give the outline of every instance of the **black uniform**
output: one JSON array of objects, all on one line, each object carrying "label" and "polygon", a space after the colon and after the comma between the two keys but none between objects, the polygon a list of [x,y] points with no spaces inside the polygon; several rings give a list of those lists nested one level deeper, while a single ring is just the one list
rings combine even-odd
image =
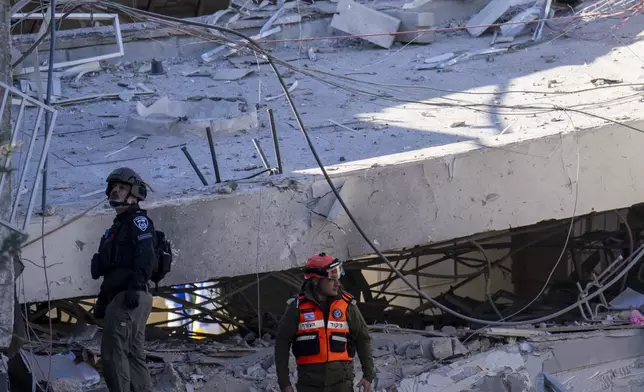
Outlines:
[{"label": "black uniform", "polygon": [[152,222],[138,205],[132,205],[125,211],[117,215],[111,228],[107,230],[101,239],[98,252],[92,260],[91,271],[93,280],[104,276],[95,310],[97,318],[105,318],[101,349],[106,383],[110,392],[152,392],[150,375],[145,362],[144,345],[144,336],[145,326],[152,307],[152,296],[149,292],[148,283],[156,262],[155,245],[155,232]]}]

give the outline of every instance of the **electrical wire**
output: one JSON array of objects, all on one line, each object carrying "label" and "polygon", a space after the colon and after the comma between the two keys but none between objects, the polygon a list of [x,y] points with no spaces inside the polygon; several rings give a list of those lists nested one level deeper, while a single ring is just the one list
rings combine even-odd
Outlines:
[{"label": "electrical wire", "polygon": [[[392,269],[401,280],[420,296],[446,313],[472,323],[505,326],[512,326],[538,323],[553,319],[562,315],[577,307],[581,303],[585,303],[599,295],[608,287],[616,282],[615,278],[601,289],[596,291],[585,298],[555,313],[535,319],[518,322],[489,321],[467,316],[459,313],[444,305],[435,299],[429,296],[410,282],[379,249],[364,231],[353,215],[335,186],[319,156],[315,147],[304,125],[286,84],[278,70],[272,57],[256,42],[242,33],[224,27],[155,14],[145,11],[137,10],[136,12],[157,18],[208,29],[214,29],[224,33],[235,35],[245,40],[256,50],[267,57],[269,65],[276,76],[284,92],[285,97],[294,115],[296,121],[320,170],[339,203],[361,236],[378,256]],[[620,278],[637,263],[644,254],[644,247],[643,245],[635,255],[631,255],[632,259],[628,266],[616,276]],[[131,8],[106,0],[98,2],[109,7],[131,9]],[[623,124],[628,127],[640,131],[639,129]]]},{"label": "electrical wire", "polygon": [[[49,283],[47,261],[45,245],[45,218],[47,185],[48,160],[46,156],[43,168],[41,173],[42,177],[42,208],[41,231],[41,245],[43,265],[43,269],[47,296],[48,322],[50,339],[53,338],[53,323],[51,315],[51,291]],[[47,90],[45,104],[50,106],[53,89],[53,73],[55,49],[56,37],[56,0],[50,0],[49,9],[51,17],[49,22],[50,32],[50,41],[49,50]],[[46,386],[50,385],[52,369],[53,345],[52,341],[49,350],[49,363],[46,381]],[[49,130],[52,119],[50,111],[46,111],[45,116],[45,130]]]},{"label": "electrical wire", "polygon": [[504,319],[491,296],[490,292],[491,278],[492,268],[491,263],[485,251],[481,245],[477,242],[473,240],[469,241],[480,251],[484,258],[487,264],[487,267],[485,275],[485,296],[493,310],[499,317],[499,321],[502,321]]},{"label": "electrical wire", "polygon": [[447,32],[461,31],[469,29],[499,27],[506,25],[522,25],[537,24],[541,22],[552,21],[570,20],[583,19],[591,17],[604,18],[609,18],[623,15],[638,8],[639,6],[635,5],[625,9],[613,12],[600,12],[583,15],[573,15],[549,18],[541,18],[528,22],[524,21],[487,24],[462,26],[442,28],[407,30],[403,31],[345,35],[301,38],[274,40],[258,40],[257,43],[269,44],[293,42],[306,42],[322,40],[333,40],[387,36],[391,36],[424,33]]},{"label": "electrical wire", "polygon": [[[348,92],[395,102],[412,103],[436,107],[459,107],[482,112],[500,115],[518,115],[511,112],[505,113],[498,110],[500,109],[523,110],[522,116],[557,111],[570,111],[596,118],[623,126],[641,132],[640,129],[625,123],[588,112],[574,107],[563,107],[559,105],[505,105],[481,103],[444,103],[428,102],[395,97],[389,94],[382,94],[358,89],[324,79],[307,70],[295,66],[277,58],[264,51],[259,51],[265,59],[269,58],[274,62],[294,71],[306,75],[330,86],[344,90]],[[204,39],[208,34],[176,26],[177,23],[182,24],[199,25],[200,22],[185,21],[177,18],[171,19],[158,17],[146,11],[134,10],[128,7],[116,5],[119,11],[131,14],[137,12],[160,24],[164,24],[181,31],[188,32]],[[218,35],[208,40],[215,42],[221,42],[224,37]],[[347,78],[344,77],[327,73],[328,76],[339,78]],[[235,43],[238,47],[240,42],[228,39],[228,42]],[[598,86],[595,88],[611,88],[611,86]],[[538,112],[524,112],[528,110],[538,110]],[[362,83],[363,81],[352,79],[357,82]],[[586,91],[593,91],[592,87]],[[163,21],[172,21],[174,24]],[[230,32],[235,30],[226,29]],[[258,52],[253,52],[256,56]]]},{"label": "electrical wire", "polygon": [[[243,34],[233,30],[217,26],[160,15],[145,11],[137,10],[109,1],[99,1],[108,7],[147,15],[153,18],[167,20],[182,24],[191,25],[197,27],[216,30],[237,36],[247,41],[250,45],[267,58],[272,69],[276,75],[285,94],[287,100],[295,116],[297,122],[321,171],[335,196],[360,234],[378,256],[382,260],[394,271],[399,278],[422,297],[443,311],[469,322],[492,325],[519,325],[542,322],[555,318],[575,308],[578,304],[587,302],[600,294],[603,290],[597,291],[577,303],[571,305],[564,309],[547,316],[532,320],[526,320],[519,322],[497,322],[478,319],[463,315],[443,305],[414,286],[384,255],[370,240],[353,216],[331,180],[304,126],[286,85],[275,65],[274,59],[282,65],[290,66],[290,64],[282,62],[263,50],[259,44]],[[571,111],[603,119],[637,131],[642,131],[624,123],[574,109],[567,109]],[[643,253],[641,250],[618,276],[620,278],[642,257]],[[536,108],[524,105],[513,106],[475,104],[474,106],[483,106],[517,108]],[[41,239],[86,214],[89,210],[46,234],[41,235]],[[555,105],[549,110],[568,110]],[[612,281],[604,287],[604,289],[615,283]],[[548,108],[536,107],[537,109],[548,110]],[[33,243],[37,239],[25,245]]]},{"label": "electrical wire", "polygon": [[81,218],[89,213],[89,212],[105,202],[107,198],[103,198],[97,203],[91,206],[85,210],[73,217],[51,230],[45,233],[41,233],[41,236],[27,242],[20,247],[23,249],[30,245],[35,243],[67,226]]}]

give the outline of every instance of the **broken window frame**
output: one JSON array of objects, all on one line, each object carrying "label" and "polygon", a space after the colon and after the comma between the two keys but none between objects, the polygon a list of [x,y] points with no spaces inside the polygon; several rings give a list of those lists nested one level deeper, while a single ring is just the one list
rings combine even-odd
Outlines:
[{"label": "broken window frame", "polygon": [[[112,24],[115,30],[115,36],[117,52],[110,53],[98,56],[62,62],[53,64],[54,69],[74,66],[87,63],[120,57],[124,55],[124,47],[118,14],[98,13],[71,13],[64,18],[67,20],[112,20]],[[11,19],[45,19],[48,14],[26,13],[17,13],[12,15]],[[28,67],[16,72],[16,75],[23,75],[35,72],[35,67]],[[57,20],[63,17],[65,13],[55,13],[54,15]],[[41,71],[46,71],[49,67],[47,65],[39,67]]]},{"label": "broken window frame", "polygon": [[[57,116],[57,112],[54,108],[34,99],[15,88],[0,82],[0,90],[2,98],[0,102],[0,122],[4,121],[6,104],[13,105],[14,95],[19,103],[19,110],[11,131],[9,147],[13,148],[18,145],[18,134],[22,132],[23,121],[26,108],[35,106],[38,110],[34,124],[28,139],[24,145],[27,149],[25,163],[20,169],[19,180],[16,187],[12,187],[10,195],[13,196],[15,191],[15,198],[11,197],[11,208],[9,212],[9,221],[0,220],[1,224],[13,230],[25,233],[29,225],[42,175]],[[45,112],[49,112],[51,120],[49,126],[44,132],[45,137],[38,161],[38,166],[32,186],[24,220],[21,224],[17,224],[17,215],[22,194],[21,190],[24,185],[38,134]],[[0,175],[0,190],[4,187],[5,180],[12,173],[3,171]],[[11,150],[2,163],[11,168],[12,154]],[[7,119],[11,123],[11,118]]]}]

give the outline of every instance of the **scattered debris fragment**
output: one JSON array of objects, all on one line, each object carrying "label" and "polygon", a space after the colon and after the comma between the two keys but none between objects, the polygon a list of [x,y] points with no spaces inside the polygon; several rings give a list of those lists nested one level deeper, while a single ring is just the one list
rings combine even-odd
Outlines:
[{"label": "scattered debris fragment", "polygon": [[186,112],[184,108],[182,107],[181,102],[172,101],[166,96],[159,99],[147,107],[140,102],[137,102],[136,109],[138,115],[144,118],[151,116],[156,116],[177,118],[185,116]]},{"label": "scattered debris fragment", "polygon": [[[386,10],[385,12],[389,15],[401,21],[398,32],[406,31],[430,30],[435,23],[434,14],[431,12],[419,12],[396,10]],[[396,34],[394,39],[395,41],[419,44],[428,44],[433,43],[436,35],[432,32],[428,31],[426,32],[419,32],[404,34]]]},{"label": "scattered debris fragment", "polygon": [[[228,44],[220,46],[212,50],[201,55],[202,60],[207,63],[211,62],[227,49],[232,48],[230,52],[226,55],[231,55],[237,52],[237,48],[247,41],[238,41],[238,44]],[[255,40],[259,40],[267,37],[277,33],[281,31],[281,27],[279,26],[250,37],[251,39]]]},{"label": "scattered debris fragment", "polygon": [[255,70],[251,68],[247,69],[241,69],[235,68],[229,69],[223,68],[225,69],[218,69],[212,77],[214,80],[227,81],[232,81],[241,79],[248,75],[252,74]]},{"label": "scattered debris fragment", "polygon": [[521,12],[516,15],[508,22],[500,26],[501,33],[504,37],[511,38],[518,36],[528,25],[531,22],[537,19],[541,16],[543,12],[542,8],[537,6],[533,6]]},{"label": "scattered debris fragment", "polygon": [[315,48],[311,47],[313,48],[309,48],[307,52],[308,58],[312,61],[316,61],[317,59],[316,52],[316,48]]},{"label": "scattered debris fragment", "polygon": [[[401,21],[391,16],[350,0],[340,0],[338,4],[336,12],[332,20],[331,27],[342,31],[348,34],[363,35],[396,32],[398,31]],[[394,40],[394,35],[374,35],[372,36],[365,36],[364,39],[384,48],[390,48]]]},{"label": "scattered debris fragment", "polygon": [[[54,102],[54,106],[58,107],[78,104],[90,102],[100,100],[104,100],[121,99],[124,97],[129,96],[130,93],[128,91],[127,95],[122,96],[121,93],[115,93],[99,94],[68,99]],[[145,96],[153,94],[153,92],[132,92],[133,96]]]},{"label": "scattered debris fragment", "polygon": [[[272,101],[280,98],[286,95],[284,94],[286,93],[282,93],[276,96],[270,96],[265,98],[266,101]],[[287,91],[290,93],[294,91],[297,87],[298,86],[298,82],[296,79],[289,87]]]},{"label": "scattered debris fragment", "polygon": [[596,86],[608,85],[619,84],[624,82],[621,80],[605,78],[593,78],[595,79],[591,79],[591,83]]},{"label": "scattered debris fragment", "polygon": [[487,56],[496,55],[508,52],[510,48],[490,48],[473,52],[461,53],[448,53],[425,60],[425,64],[416,67],[416,70],[421,70],[444,69],[452,66],[462,61],[482,56]]},{"label": "scattered debris fragment", "polygon": [[512,6],[522,6],[534,2],[534,0],[493,0],[467,22],[467,30],[473,37],[477,37],[484,33],[488,28],[489,25],[493,24],[507,12]]}]

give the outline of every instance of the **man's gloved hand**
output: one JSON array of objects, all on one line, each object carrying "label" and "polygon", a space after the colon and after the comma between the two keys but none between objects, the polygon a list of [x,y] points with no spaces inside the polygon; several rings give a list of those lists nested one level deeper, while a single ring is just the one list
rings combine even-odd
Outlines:
[{"label": "man's gloved hand", "polygon": [[99,298],[95,304],[93,311],[93,314],[95,318],[100,320],[104,319],[106,310],[106,306]]},{"label": "man's gloved hand", "polygon": [[95,253],[92,258],[91,263],[91,275],[94,280],[96,280],[100,278],[102,274],[101,272],[100,263],[100,257],[98,253]]},{"label": "man's gloved hand", "polygon": [[136,308],[139,304],[139,292],[134,290],[128,290],[126,293],[124,300],[124,305],[126,308],[131,310]]}]

